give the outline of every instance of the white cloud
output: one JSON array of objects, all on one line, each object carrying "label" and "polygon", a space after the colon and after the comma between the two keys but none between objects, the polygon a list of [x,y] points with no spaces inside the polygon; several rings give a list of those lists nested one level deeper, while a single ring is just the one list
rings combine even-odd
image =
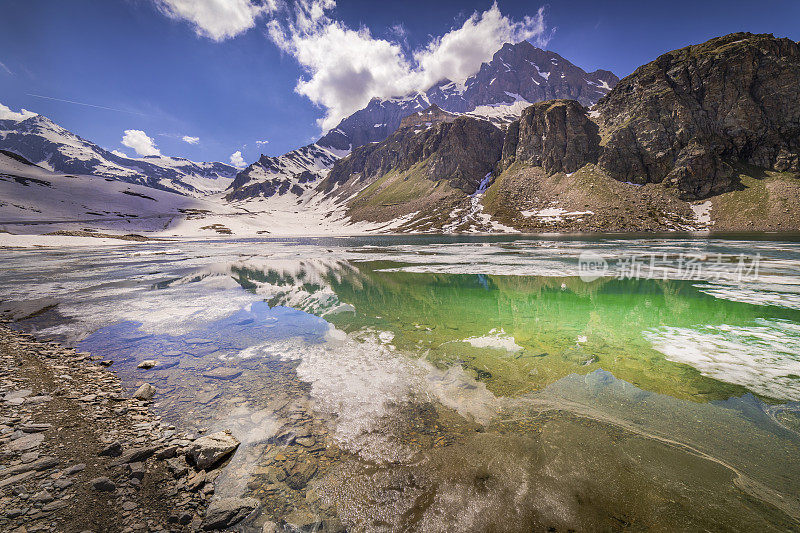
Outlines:
[{"label": "white cloud", "polygon": [[0,103],[0,120],[10,120],[21,121],[32,117],[37,115],[36,113],[29,111],[25,109],[21,109],[18,113],[13,111],[8,107]]},{"label": "white cloud", "polygon": [[235,151],[230,157],[230,162],[234,167],[242,168],[246,166],[246,162],[243,158],[241,151]]},{"label": "white cloud", "polygon": [[154,0],[158,9],[171,18],[188,21],[193,24],[197,34],[219,42],[237,35],[253,27],[257,18],[276,9],[275,0],[266,0],[261,3],[255,3],[250,0]]},{"label": "white cloud", "polygon": [[491,8],[481,14],[475,13],[459,28],[431,41],[425,49],[415,52],[414,57],[421,78],[419,82],[420,88],[428,88],[444,78],[460,82],[477,72],[481,64],[490,60],[494,53],[505,43],[516,43],[530,39],[536,39],[538,45],[545,46],[547,37],[544,21],[544,9],[540,8],[534,17],[527,16],[516,22],[502,15],[495,2]]},{"label": "white cloud", "polygon": [[[460,26],[439,37],[433,38],[427,45],[408,56],[397,42],[373,37],[367,27],[353,30],[326,15],[335,5],[334,0],[297,0],[292,20],[282,22],[274,18],[268,24],[268,32],[275,44],[294,57],[308,74],[297,83],[296,91],[326,109],[326,115],[318,122],[324,131],[334,127],[340,120],[366,105],[372,97],[388,98],[425,90],[445,77],[460,83],[475,72],[505,43],[533,39],[542,47],[548,38],[542,8],[535,16],[516,21],[502,15],[496,3],[482,13],[475,13]],[[395,29],[396,37],[402,38]]]},{"label": "white cloud", "polygon": [[261,145],[268,144],[269,142],[269,140],[257,140],[256,143],[257,145]]},{"label": "white cloud", "polygon": [[111,150],[111,153],[119,157],[126,158],[130,157],[126,154],[118,150]]},{"label": "white cloud", "polygon": [[185,136],[183,136],[182,139],[185,142],[189,144],[198,144],[200,140],[199,137]]},{"label": "white cloud", "polygon": [[153,139],[147,135],[143,130],[125,130],[121,144],[135,150],[138,155],[143,156],[161,155],[160,151],[156,146]]}]

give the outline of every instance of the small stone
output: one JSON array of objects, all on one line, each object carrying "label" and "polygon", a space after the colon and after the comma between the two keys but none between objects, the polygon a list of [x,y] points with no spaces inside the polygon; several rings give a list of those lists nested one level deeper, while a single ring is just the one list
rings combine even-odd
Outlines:
[{"label": "small stone", "polygon": [[21,399],[23,399],[31,395],[32,391],[28,389],[22,389],[24,390],[19,390],[7,392],[4,396],[3,399],[6,401]]},{"label": "small stone", "polygon": [[44,434],[40,433],[35,433],[33,434],[28,434],[10,442],[7,447],[12,451],[19,452],[28,451],[39,446],[44,439]]},{"label": "small stone", "polygon": [[176,456],[178,448],[177,446],[169,446],[156,453],[156,458],[162,460],[172,458]]},{"label": "small stone", "polygon": [[48,491],[44,490],[33,495],[32,498],[35,501],[41,503],[48,503],[56,499]]},{"label": "small stone", "polygon": [[47,504],[42,507],[42,511],[47,512],[55,511],[55,510],[63,508],[69,505],[69,503],[65,501],[61,500],[57,500]]},{"label": "small stone", "polygon": [[22,462],[26,464],[34,461],[38,459],[39,453],[34,451],[35,452],[27,452],[22,454],[21,457]]},{"label": "small stone", "polygon": [[72,466],[68,468],[64,471],[65,475],[73,475],[82,471],[86,468],[86,464],[81,463]]},{"label": "small stone", "polygon": [[158,364],[154,366],[154,370],[165,370],[176,366],[181,362],[178,360],[171,360],[173,361],[168,361],[158,362]]},{"label": "small stone", "polygon": [[137,368],[142,369],[150,369],[158,365],[158,361],[156,360],[144,360],[137,365]]},{"label": "small stone", "polygon": [[57,479],[54,483],[54,487],[60,490],[62,490],[70,486],[74,483],[72,480],[66,479]]},{"label": "small stone", "polygon": [[290,531],[314,531],[318,529],[321,524],[318,516],[306,510],[300,509],[295,509],[293,512],[286,516],[284,520]]},{"label": "small stone", "polygon": [[116,485],[107,477],[103,476],[91,480],[92,487],[96,490],[100,491],[109,492],[116,490]]},{"label": "small stone", "polygon": [[122,444],[118,441],[116,441],[102,449],[98,454],[99,456],[118,457],[122,454]]},{"label": "small stone", "polygon": [[95,394],[88,394],[90,395],[86,395],[79,398],[78,397],[79,401],[86,402],[93,402],[97,399],[97,395]]},{"label": "small stone", "polygon": [[206,480],[206,474],[204,470],[200,471],[189,478],[187,482],[187,486],[188,490],[193,491],[197,490],[200,487],[205,484]]},{"label": "small stone", "polygon": [[155,387],[147,383],[143,383],[137,390],[134,394],[133,398],[141,400],[147,401],[151,400],[154,395],[156,391]]},{"label": "small stone", "polygon": [[45,431],[51,428],[51,424],[45,423],[28,423],[21,426],[21,430],[26,433],[36,433]]},{"label": "small stone", "polygon": [[134,462],[127,465],[127,470],[129,478],[137,479],[141,481],[146,473],[146,470],[143,463],[139,462]]},{"label": "small stone", "polygon": [[132,510],[137,508],[138,504],[132,501],[125,501],[122,505],[122,509],[125,511],[132,511]]},{"label": "small stone", "polygon": [[115,362],[112,360],[103,360],[99,362],[100,365],[104,367],[110,367]]},{"label": "small stone", "polygon": [[39,395],[37,396],[32,396],[25,399],[26,403],[37,404],[39,404],[47,402],[53,399],[52,398],[52,397],[48,395]]},{"label": "small stone", "polygon": [[147,447],[143,448],[137,448],[129,450],[121,455],[114,465],[123,465],[123,464],[140,462],[145,460],[154,454],[159,449],[156,447]]},{"label": "small stone", "polygon": [[167,469],[172,473],[173,477],[178,478],[183,476],[188,473],[188,466],[183,456],[167,459],[166,462]]}]

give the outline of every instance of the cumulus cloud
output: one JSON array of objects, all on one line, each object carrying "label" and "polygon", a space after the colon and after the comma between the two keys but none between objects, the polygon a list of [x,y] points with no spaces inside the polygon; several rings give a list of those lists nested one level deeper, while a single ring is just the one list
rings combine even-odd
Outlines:
[{"label": "cumulus cloud", "polygon": [[156,156],[161,155],[160,151],[156,146],[153,139],[147,135],[143,130],[125,130],[121,144],[134,150],[139,156]]},{"label": "cumulus cloud", "polygon": [[185,136],[183,136],[182,139],[185,142],[189,144],[198,144],[200,140],[199,137]]},{"label": "cumulus cloud", "polygon": [[126,158],[128,158],[128,155],[118,150],[111,150],[111,153],[119,157]]},{"label": "cumulus cloud", "polygon": [[236,150],[230,157],[230,163],[234,166],[238,168],[242,168],[246,166],[246,163],[242,155],[241,151]]},{"label": "cumulus cloud", "polygon": [[[425,90],[444,78],[461,82],[474,73],[506,42],[515,43],[532,39],[540,46],[545,45],[549,35],[545,26],[543,9],[517,22],[501,14],[496,3],[482,13],[476,12],[461,25],[439,37],[434,38],[425,46],[409,54],[404,53],[404,46],[394,41],[374,37],[368,28],[351,29],[327,15],[335,6],[334,0],[297,0],[291,17],[285,20],[271,19],[268,24],[268,33],[277,46],[295,58],[307,74],[297,82],[296,91],[326,109],[326,114],[318,123],[324,131],[332,128],[343,118],[366,105],[372,97],[388,98]],[[391,33],[399,40],[406,38],[404,32],[393,29]]]},{"label": "cumulus cloud", "polygon": [[257,140],[256,143],[257,145],[261,145],[268,144],[269,142],[269,140]]},{"label": "cumulus cloud", "polygon": [[32,112],[25,109],[21,109],[20,112],[14,112],[8,107],[0,103],[0,120],[10,120],[21,121],[37,115],[37,113]]},{"label": "cumulus cloud", "polygon": [[276,9],[275,0],[266,0],[262,2],[254,2],[250,0],[153,0],[155,4],[162,13],[174,19],[188,21],[193,25],[197,34],[219,42],[237,35],[253,27],[259,17]]}]

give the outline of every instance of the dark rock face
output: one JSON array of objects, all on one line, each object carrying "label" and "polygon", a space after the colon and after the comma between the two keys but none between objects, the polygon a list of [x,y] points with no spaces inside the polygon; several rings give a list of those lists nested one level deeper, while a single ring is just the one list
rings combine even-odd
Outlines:
[{"label": "dark rock face", "polygon": [[443,110],[434,104],[424,110],[416,112],[404,117],[401,121],[399,128],[417,127],[422,128],[427,128],[434,124],[445,122],[453,122],[459,116]]},{"label": "dark rock face", "polygon": [[746,33],[736,33],[668,53],[641,67],[619,83],[611,93],[600,101],[592,114],[600,125],[603,141],[598,164],[618,180],[639,183],[665,183],[675,187],[682,198],[695,200],[736,188],[732,164],[744,163],[778,171],[800,171],[800,45],[790,40]]},{"label": "dark rock face", "polygon": [[532,103],[544,100],[559,98],[575,99],[587,106],[595,103],[612,89],[619,80],[612,72],[601,70],[587,73],[556,53],[542,50],[525,41],[517,44],[506,44],[495,53],[491,61],[482,65],[479,72],[469,78],[460,86],[449,80],[442,80],[424,93],[389,99],[374,99],[363,109],[346,118],[334,129],[321,138],[317,144],[338,150],[350,150],[363,145],[385,139],[399,127],[402,118],[435,104],[444,111],[455,113],[473,112],[477,106],[487,105],[510,104],[520,98]]},{"label": "dark rock face", "polygon": [[526,108],[519,120],[509,126],[504,142],[501,166],[504,170],[517,161],[541,167],[549,174],[560,172],[569,173],[574,172],[588,163],[595,163],[597,159],[600,139],[597,125],[590,120],[586,109],[579,102],[572,100],[554,100],[538,103]]},{"label": "dark rock face", "polygon": [[447,180],[452,186],[470,194],[476,190],[482,178],[493,169],[502,152],[503,132],[487,121],[464,117],[460,117],[450,122],[442,122],[422,130],[415,126],[400,129],[383,142],[362,146],[334,164],[327,179],[320,185],[323,191],[328,192],[338,183],[344,183],[355,177],[360,180],[373,180],[393,170],[406,171],[416,164],[426,161],[425,172],[427,178],[434,181]]},{"label": "dark rock face", "polygon": [[386,99],[373,98],[365,108],[360,110],[346,118],[335,128],[322,137],[316,144],[331,149],[348,151],[354,148],[385,139],[398,128],[402,118],[416,111],[426,109],[431,104],[424,95],[415,95],[408,98]]}]

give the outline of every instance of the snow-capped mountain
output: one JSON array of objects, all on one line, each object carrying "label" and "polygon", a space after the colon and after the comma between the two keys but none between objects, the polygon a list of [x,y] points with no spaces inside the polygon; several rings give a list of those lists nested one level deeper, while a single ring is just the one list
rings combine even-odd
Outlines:
[{"label": "snow-capped mountain", "polygon": [[483,64],[478,72],[461,84],[444,79],[426,91],[396,98],[382,99],[375,98],[363,109],[346,118],[336,127],[320,139],[317,144],[331,150],[348,152],[356,147],[384,139],[398,128],[403,117],[424,109],[434,104],[446,111],[485,118],[499,125],[504,125],[519,117],[522,110],[532,103],[557,98],[574,99],[586,106],[592,105],[608,93],[619,80],[612,72],[601,70],[587,73],[558,54],[535,47],[526,41],[516,44],[506,44],[495,53],[491,61]]},{"label": "snow-capped mountain", "polygon": [[205,195],[223,190],[231,183],[238,169],[230,165],[218,162],[194,162],[184,158],[163,156],[149,156],[141,158],[128,158],[119,156],[61,127],[45,116],[36,115],[23,120],[7,119],[0,120],[0,148],[14,152],[42,167],[59,173],[102,176],[193,196]]},{"label": "snow-capped mountain", "polygon": [[311,191],[325,175],[338,158],[336,154],[315,144],[310,144],[277,157],[262,155],[260,159],[237,174],[226,197],[230,201],[234,201],[260,197],[265,198],[282,197],[298,201],[307,191]]}]

